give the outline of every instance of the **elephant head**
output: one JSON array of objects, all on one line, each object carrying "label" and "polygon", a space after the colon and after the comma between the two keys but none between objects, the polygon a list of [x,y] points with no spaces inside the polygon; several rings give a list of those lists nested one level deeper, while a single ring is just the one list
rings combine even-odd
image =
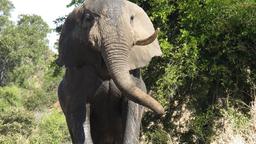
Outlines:
[{"label": "elephant head", "polygon": [[137,5],[125,0],[86,0],[82,5],[74,10],[67,18],[63,26],[59,42],[59,56],[58,60],[59,64],[64,65],[67,67],[76,67],[85,64],[93,64],[96,57],[102,58],[107,68],[107,71],[119,89],[128,96],[128,99],[147,107],[159,114],[164,114],[164,109],[157,101],[137,87],[132,80],[129,73],[130,70],[142,67],[148,64],[152,57],[162,55],[157,39],[156,41],[157,32],[154,29],[152,24],[146,13]]}]

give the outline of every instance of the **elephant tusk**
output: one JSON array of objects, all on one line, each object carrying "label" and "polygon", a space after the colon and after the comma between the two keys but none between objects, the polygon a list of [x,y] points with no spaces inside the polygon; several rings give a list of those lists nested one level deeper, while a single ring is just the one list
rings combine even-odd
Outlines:
[{"label": "elephant tusk", "polygon": [[139,40],[134,43],[134,45],[143,46],[147,45],[151,43],[157,38],[158,34],[158,33],[160,30],[160,28],[157,28],[153,34],[147,38],[142,40]]},{"label": "elephant tusk", "polygon": [[93,144],[93,141],[91,136],[91,132],[90,119],[90,104],[86,104],[86,116],[84,124],[83,123],[85,138],[85,144]]}]

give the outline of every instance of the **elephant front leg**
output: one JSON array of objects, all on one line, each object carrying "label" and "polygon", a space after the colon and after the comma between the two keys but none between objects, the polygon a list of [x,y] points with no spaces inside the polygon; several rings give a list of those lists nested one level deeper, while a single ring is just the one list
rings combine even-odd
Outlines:
[{"label": "elephant front leg", "polygon": [[84,138],[84,133],[83,124],[85,120],[86,109],[85,108],[85,101],[84,99],[80,97],[76,97],[75,95],[71,95],[66,91],[67,89],[66,85],[64,80],[60,83],[59,87],[58,92],[59,101],[62,109],[65,115],[67,124],[72,141],[75,144],[80,144],[84,143],[85,137]]},{"label": "elephant front leg", "polygon": [[79,108],[74,112],[68,112],[66,115],[66,119],[70,134],[71,135],[72,143],[77,144],[93,144],[91,136],[90,127],[90,105],[88,104],[84,107]]},{"label": "elephant front leg", "polygon": [[83,144],[85,142],[85,138],[83,125],[85,121],[85,108],[81,107],[75,111],[70,111],[65,114],[66,118],[66,120],[70,134],[72,141],[72,143],[77,144]]},{"label": "elephant front leg", "polygon": [[144,110],[143,106],[137,104],[129,100],[128,101],[127,118],[126,122],[126,126],[124,134],[124,138],[123,143],[126,144],[138,144],[139,142],[139,138],[140,130],[141,120]]},{"label": "elephant front leg", "polygon": [[[88,66],[89,67],[76,68],[72,68],[66,69],[65,77],[62,81],[59,86],[58,93],[59,101],[66,118],[66,120],[69,130],[72,141],[75,144],[81,144],[85,143],[90,144],[91,139],[91,137],[89,141],[86,136],[89,134],[85,134],[84,131],[84,126],[86,126],[87,122],[90,118],[86,119],[86,114],[88,110],[87,108],[86,110],[86,103],[89,103],[89,100],[91,96],[93,96],[96,90],[101,83],[101,80],[97,78],[97,76],[93,70],[93,68]],[[86,130],[88,128],[86,127],[85,127]],[[90,113],[89,111],[88,114]]]}]

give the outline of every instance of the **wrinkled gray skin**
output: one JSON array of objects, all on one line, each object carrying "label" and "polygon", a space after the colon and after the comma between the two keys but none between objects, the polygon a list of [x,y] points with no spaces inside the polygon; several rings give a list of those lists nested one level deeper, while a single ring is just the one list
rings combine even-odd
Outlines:
[{"label": "wrinkled gray skin", "polygon": [[144,46],[139,46],[135,45],[150,36],[154,31],[153,25],[144,11],[136,5],[130,2],[123,0],[87,0],[83,5],[75,9],[67,18],[62,29],[59,44],[59,56],[57,63],[66,67],[66,72],[64,77],[59,86],[58,93],[60,104],[65,115],[71,137],[73,143],[87,143],[102,144],[134,144],[138,143],[140,124],[143,112],[143,106],[147,107],[159,114],[164,114],[163,108],[159,103],[146,93],[146,87],[141,77],[139,68],[147,65],[152,57],[162,55],[159,46],[157,39]]}]

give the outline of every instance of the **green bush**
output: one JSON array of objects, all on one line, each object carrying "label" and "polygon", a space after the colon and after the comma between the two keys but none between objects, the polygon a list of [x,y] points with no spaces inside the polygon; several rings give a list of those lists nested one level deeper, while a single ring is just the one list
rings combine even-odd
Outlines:
[{"label": "green bush", "polygon": [[0,114],[0,135],[1,133],[0,139],[0,143],[8,144],[9,143],[19,143],[18,139],[19,140],[23,139],[23,140],[28,138],[29,135],[31,135],[33,128],[34,130],[34,126],[35,126],[33,113],[30,112],[25,110],[26,109],[12,107],[11,108],[5,111],[2,111]]},{"label": "green bush", "polygon": [[9,107],[14,106],[16,107],[21,105],[22,102],[21,89],[16,86],[8,86],[4,87],[0,87],[0,111],[2,111],[9,108]]},{"label": "green bush", "polygon": [[210,108],[208,108],[206,112],[203,112],[195,116],[195,118],[191,121],[190,125],[190,129],[196,137],[196,141],[198,142],[202,141],[203,142],[209,143],[211,139],[211,136],[214,135],[215,130],[214,132],[213,126],[216,120],[220,118],[220,114],[219,110],[212,107]]},{"label": "green bush", "polygon": [[29,143],[27,139],[28,138],[23,135],[19,133],[17,133],[15,134],[6,136],[2,135],[0,137],[0,143],[3,144],[22,144],[20,143],[24,144],[28,144]]},{"label": "green bush", "polygon": [[41,111],[52,106],[55,101],[57,100],[57,96],[56,96],[52,94],[52,95],[43,90],[39,89],[34,89],[32,90],[28,90],[28,94],[24,100],[24,107],[29,110],[34,110]]},{"label": "green bush", "polygon": [[[154,90],[158,100],[164,105],[167,110],[166,117],[159,122],[157,117],[152,117],[149,115],[143,120],[143,127],[149,127],[150,121],[155,123],[155,125],[163,124],[164,129],[167,133],[175,135],[178,134],[182,137],[188,133],[179,134],[172,125],[172,115],[176,108],[188,100],[188,105],[196,111],[194,115],[196,120],[192,132],[189,137],[193,137],[195,133],[204,142],[211,136],[212,132],[208,132],[203,129],[203,125],[210,120],[207,116],[216,103],[227,99],[238,100],[248,104],[253,100],[253,92],[255,92],[256,78],[256,54],[255,47],[256,41],[255,37],[256,33],[256,4],[255,0],[182,0],[178,1],[170,0],[151,0],[147,1],[141,0],[133,0],[145,9],[148,14],[153,21],[155,27],[160,27],[161,31],[159,38],[163,53],[163,57],[155,59],[144,72],[146,84],[150,89]],[[243,106],[233,103],[235,107],[239,107],[239,110],[246,112]],[[216,109],[226,108],[226,104],[224,103]],[[145,131],[153,131],[150,128]],[[188,140],[184,138],[184,143]],[[211,118],[216,117],[213,114]]]},{"label": "green bush", "polygon": [[222,117],[226,117],[225,118],[230,120],[230,122],[232,125],[234,130],[242,131],[247,129],[248,127],[249,129],[250,119],[251,119],[248,113],[246,114],[247,113],[242,113],[237,109],[233,107],[228,108],[227,110],[223,110],[221,111]]},{"label": "green bush", "polygon": [[30,139],[30,143],[37,144],[57,144],[70,142],[70,140],[68,130],[67,128],[65,119],[63,114],[60,113],[55,110],[50,113],[51,114],[46,114],[42,119],[38,126],[37,130],[33,134]]},{"label": "green bush", "polygon": [[169,142],[170,140],[168,136],[168,132],[167,134],[163,129],[162,131],[159,127],[158,129],[156,129],[153,131],[146,133],[145,134],[147,137],[148,141],[152,142],[154,144],[168,144],[168,140]]}]

